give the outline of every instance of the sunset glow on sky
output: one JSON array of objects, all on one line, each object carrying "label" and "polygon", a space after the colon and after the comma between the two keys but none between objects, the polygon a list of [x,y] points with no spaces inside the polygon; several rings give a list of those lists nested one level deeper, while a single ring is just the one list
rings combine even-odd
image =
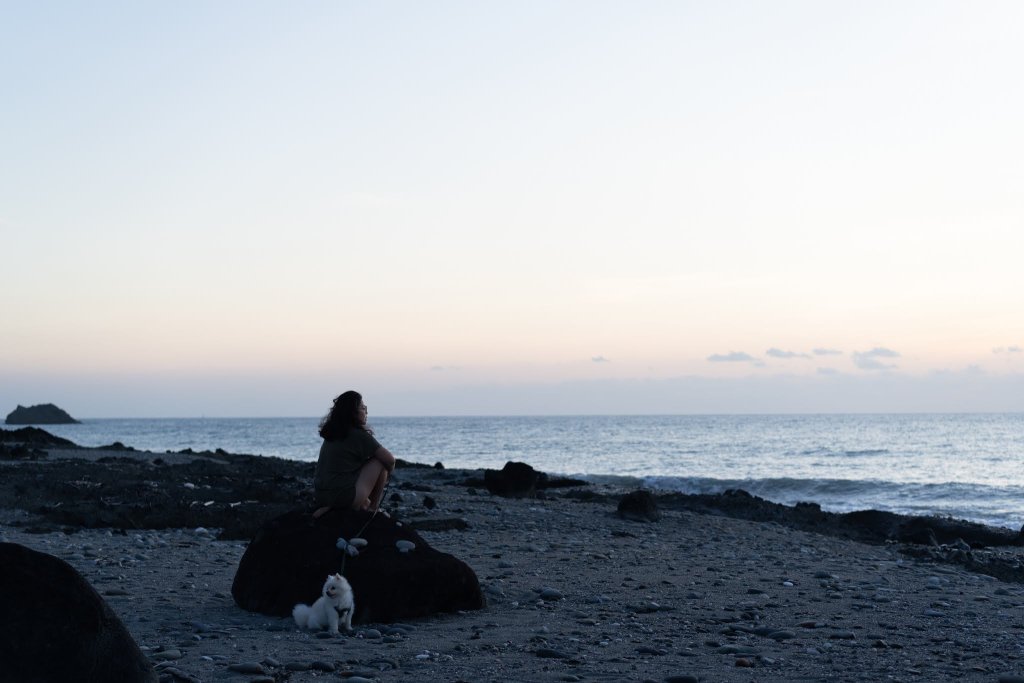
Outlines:
[{"label": "sunset glow on sky", "polygon": [[0,22],[0,74],[7,96],[0,110],[0,319],[0,414],[19,404],[55,402],[78,416],[315,415],[344,388],[359,388],[379,414],[768,412],[1024,410],[1024,89],[1019,88],[1024,4],[1013,2],[383,2],[238,3],[9,3]]}]

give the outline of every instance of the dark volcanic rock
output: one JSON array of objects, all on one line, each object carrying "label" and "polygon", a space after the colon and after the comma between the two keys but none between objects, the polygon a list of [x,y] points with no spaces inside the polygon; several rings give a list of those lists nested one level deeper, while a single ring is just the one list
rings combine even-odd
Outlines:
[{"label": "dark volcanic rock", "polygon": [[18,429],[10,430],[0,429],[0,442],[37,446],[49,446],[74,449],[79,447],[74,442],[51,434],[45,430],[35,427],[23,427]]},{"label": "dark volcanic rock", "polygon": [[660,514],[655,497],[647,490],[637,490],[624,495],[618,505],[617,512],[623,518],[635,521],[652,522],[660,519]]},{"label": "dark volcanic rock", "polygon": [[79,421],[74,419],[66,412],[53,404],[42,404],[29,407],[18,405],[6,418],[6,424],[24,425],[33,424],[79,424]]},{"label": "dark volcanic rock", "polygon": [[[334,510],[317,520],[304,511],[293,511],[269,521],[257,532],[242,557],[232,585],[232,594],[237,604],[247,610],[275,616],[289,616],[296,603],[310,604],[319,596],[325,577],[340,571],[352,585],[355,602],[354,622],[391,622],[443,612],[483,608],[484,600],[477,577],[469,566],[453,556],[434,549],[412,529],[382,515],[372,516],[366,512]],[[356,556],[350,557],[336,547],[339,538],[350,539],[358,535],[369,542]],[[396,541],[411,541],[416,547],[408,552],[399,552]]]},{"label": "dark volcanic rock", "polygon": [[92,462],[78,459],[41,460],[31,467],[22,466],[6,468],[0,477],[0,498],[7,506],[28,511],[41,518],[28,522],[33,528],[70,531],[79,528],[153,529],[202,527],[221,530],[221,539],[250,539],[258,529],[262,520],[291,510],[308,500],[315,464],[270,457],[207,453],[187,463],[169,465],[121,456],[105,457]]},{"label": "dark volcanic rock", "polygon": [[0,543],[0,602],[3,606],[3,616],[0,620],[0,680],[24,683],[49,683],[53,681],[122,681],[126,683],[155,683],[158,679],[152,667],[121,622],[102,598],[75,569],[60,559],[11,543]]},{"label": "dark volcanic rock", "polygon": [[933,545],[951,543],[959,539],[974,548],[994,546],[1024,546],[1024,537],[1014,531],[951,518],[903,515],[884,511],[868,510],[845,513],[824,512],[817,504],[803,503],[789,506],[765,500],[740,489],[731,489],[719,494],[688,494],[674,493],[657,496],[658,502],[662,509],[682,509],[704,513],[711,512],[754,521],[773,522],[794,528],[875,543],[890,541],[913,544]]},{"label": "dark volcanic rock", "polygon": [[508,461],[501,470],[494,470],[488,469],[484,471],[484,483],[490,493],[506,497],[520,498],[525,497],[534,497],[548,477],[545,473],[536,471],[533,467],[525,463]]}]

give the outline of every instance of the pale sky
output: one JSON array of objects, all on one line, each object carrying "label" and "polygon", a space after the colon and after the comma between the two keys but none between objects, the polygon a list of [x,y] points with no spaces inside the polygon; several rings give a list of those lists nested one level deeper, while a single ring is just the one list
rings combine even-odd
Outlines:
[{"label": "pale sky", "polygon": [[0,2],[0,415],[20,404],[54,402],[81,417],[317,415],[345,388],[361,389],[377,415],[1024,410],[1024,40],[1024,2],[643,2],[101,2]]}]

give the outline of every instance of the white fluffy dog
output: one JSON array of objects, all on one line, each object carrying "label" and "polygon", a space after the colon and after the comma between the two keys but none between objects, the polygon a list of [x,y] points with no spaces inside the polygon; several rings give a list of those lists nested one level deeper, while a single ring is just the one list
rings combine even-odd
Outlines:
[{"label": "white fluffy dog", "polygon": [[345,631],[352,631],[351,620],[354,609],[354,601],[350,583],[340,574],[335,574],[327,577],[322,590],[322,596],[315,601],[311,607],[304,604],[296,604],[292,613],[298,626],[315,630],[326,628],[333,633],[339,633],[339,623],[344,623]]}]

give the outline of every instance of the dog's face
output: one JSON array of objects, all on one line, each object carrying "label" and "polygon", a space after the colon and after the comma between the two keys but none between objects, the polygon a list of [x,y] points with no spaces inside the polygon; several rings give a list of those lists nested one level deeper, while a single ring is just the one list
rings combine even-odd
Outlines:
[{"label": "dog's face", "polygon": [[334,575],[329,575],[326,580],[323,589],[323,595],[329,599],[333,600],[350,590],[347,580],[339,573]]}]

